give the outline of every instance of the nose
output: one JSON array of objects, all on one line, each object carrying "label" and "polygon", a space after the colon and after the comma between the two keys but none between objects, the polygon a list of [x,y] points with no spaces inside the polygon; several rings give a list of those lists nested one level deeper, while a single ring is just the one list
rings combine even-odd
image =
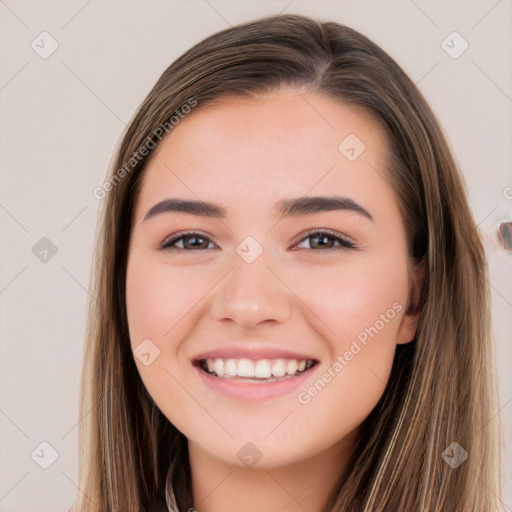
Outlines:
[{"label": "nose", "polygon": [[216,292],[210,304],[210,314],[214,320],[231,321],[246,329],[253,329],[260,323],[271,321],[283,323],[290,318],[292,311],[292,302],[293,294],[278,277],[279,273],[267,266],[268,262],[262,255],[254,262],[248,263],[235,254],[231,271],[227,273],[216,288]]}]

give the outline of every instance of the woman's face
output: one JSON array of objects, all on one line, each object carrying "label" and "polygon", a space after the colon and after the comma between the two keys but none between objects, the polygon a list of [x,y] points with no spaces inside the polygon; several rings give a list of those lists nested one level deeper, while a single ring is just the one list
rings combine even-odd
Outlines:
[{"label": "woman's face", "polygon": [[[135,213],[129,248],[126,299],[131,345],[140,376],[160,410],[189,440],[192,449],[228,464],[273,468],[304,460],[324,452],[339,453],[349,450],[358,427],[378,402],[388,381],[396,345],[413,340],[416,316],[408,307],[416,293],[415,273],[408,260],[405,231],[394,192],[384,179],[388,147],[384,131],[366,111],[317,94],[300,94],[286,89],[255,99],[229,99],[202,109],[200,104],[164,139],[146,168]],[[189,201],[180,208],[170,201]]]}]

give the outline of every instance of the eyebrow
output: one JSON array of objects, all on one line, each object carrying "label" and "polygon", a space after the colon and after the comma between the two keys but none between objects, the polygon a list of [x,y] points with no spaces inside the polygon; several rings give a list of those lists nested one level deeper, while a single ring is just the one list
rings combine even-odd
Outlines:
[{"label": "eyebrow", "polygon": [[[316,197],[303,197],[278,201],[276,207],[280,218],[299,216],[328,211],[339,210],[353,212],[365,217],[374,222],[373,216],[363,207],[350,198],[337,196],[324,197],[320,196]],[[194,215],[222,219],[227,216],[227,210],[219,204],[209,202],[174,198],[168,198],[154,205],[146,214],[142,222],[161,214],[172,212],[181,212]]]}]

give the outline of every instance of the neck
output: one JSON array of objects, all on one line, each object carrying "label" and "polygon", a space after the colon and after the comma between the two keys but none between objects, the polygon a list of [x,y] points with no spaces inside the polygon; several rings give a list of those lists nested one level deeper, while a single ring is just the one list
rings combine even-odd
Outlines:
[{"label": "neck", "polygon": [[199,512],[260,512],[264,510],[268,512],[321,512],[324,508],[346,470],[349,457],[357,437],[357,429],[329,449],[306,459],[286,466],[266,469],[244,468],[227,463],[213,456],[189,440],[189,457],[191,470],[194,508]]}]

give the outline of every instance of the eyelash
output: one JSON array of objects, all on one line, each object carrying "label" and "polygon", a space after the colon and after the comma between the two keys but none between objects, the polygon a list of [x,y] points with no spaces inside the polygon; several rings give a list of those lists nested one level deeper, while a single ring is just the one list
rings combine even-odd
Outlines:
[{"label": "eyelash", "polygon": [[[326,237],[337,241],[340,245],[337,247],[325,249],[309,249],[310,251],[321,252],[336,250],[353,250],[357,248],[356,244],[341,236],[335,232],[330,230],[313,230],[313,231],[306,233],[304,237],[298,242],[298,244],[310,238],[319,237]],[[173,251],[180,250],[190,252],[200,252],[206,249],[189,249],[173,247],[173,244],[183,239],[190,237],[197,236],[210,242],[211,242],[208,237],[200,232],[194,231],[189,231],[191,232],[180,233],[172,237],[167,239],[160,245],[160,249],[166,251]]]}]

